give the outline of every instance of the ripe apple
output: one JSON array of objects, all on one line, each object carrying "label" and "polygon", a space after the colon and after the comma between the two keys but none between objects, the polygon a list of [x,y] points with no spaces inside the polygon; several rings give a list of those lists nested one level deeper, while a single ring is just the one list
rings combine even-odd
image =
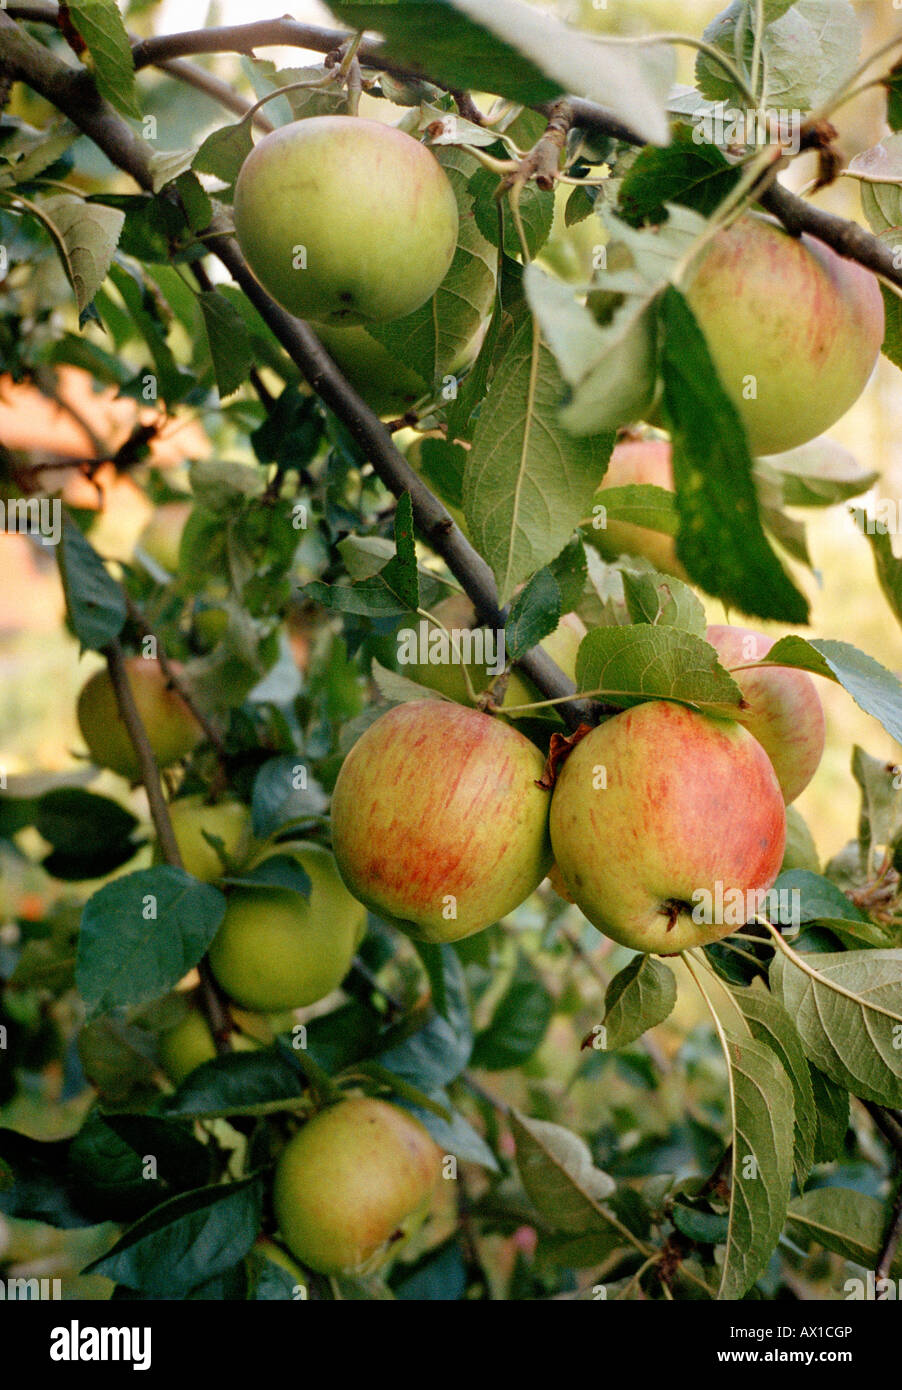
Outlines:
[{"label": "ripe apple", "polygon": [[[671,443],[663,439],[649,438],[645,439],[626,439],[617,444],[610,459],[608,469],[596,495],[596,502],[604,504],[604,489],[643,484],[656,486],[674,492]],[[662,532],[611,518],[604,528],[587,527],[584,531],[585,537],[607,560],[616,560],[622,553],[645,557],[660,573],[668,573],[684,580],[688,579],[685,569],[677,558],[675,538]]]},{"label": "ripe apple", "polygon": [[294,1256],[310,1269],[329,1274],[369,1271],[384,1261],[425,1217],[441,1173],[441,1152],[427,1131],[412,1115],[380,1099],[352,1096],[321,1111],[306,1123],[284,1149],[277,1164],[273,1194],[274,1210],[282,1237]]},{"label": "ripe apple", "polygon": [[139,536],[137,545],[168,574],[173,574],[178,570],[181,540],[186,525],[192,511],[192,503],[172,501],[160,505]]},{"label": "ripe apple", "polygon": [[[159,1042],[159,1050],[162,1067],[173,1084],[178,1085],[199,1065],[214,1058],[217,1054],[213,1036],[207,1021],[197,1008],[191,1008],[181,1021],[162,1035]],[[249,1034],[235,1030],[230,1034],[231,1048],[236,1051],[258,1051],[263,1045],[261,1041]]]},{"label": "ripe apple", "polygon": [[209,951],[210,964],[217,981],[231,998],[246,1008],[265,1012],[311,1005],[337,988],[347,973],[365,924],[366,913],[344,886],[331,854],[324,847],[309,843],[292,850],[312,882],[309,899],[290,889],[266,886],[239,888],[230,895],[224,918]]},{"label": "ripe apple", "polygon": [[450,181],[431,151],[400,129],[354,116],[317,116],[283,126],[262,139],[244,162],[235,186],[234,221],[238,241],[250,268],[263,287],[290,313],[322,323],[348,325],[389,320],[411,313],[433,295],[450,267],[457,245],[458,209]]},{"label": "ripe apple", "polygon": [[[164,767],[188,755],[203,736],[203,731],[185,701],[170,685],[159,661],[134,655],[124,660],[126,678],[158,764]],[[81,690],[77,704],[77,716],[80,729],[94,762],[134,781],[140,779],[140,766],[125,725],[120,715],[108,669],[103,668],[92,675]],[[171,663],[176,671],[180,669],[176,663]]]},{"label": "ripe apple", "polygon": [[[553,795],[550,820],[555,859],[568,891],[590,922],[609,937],[637,951],[672,954],[719,939],[738,929],[747,918],[727,921],[717,902],[733,908],[737,891],[743,895],[771,887],[779,871],[785,844],[785,809],[776,776],[765,751],[749,732],[732,721],[715,719],[670,702],[654,700],[611,717],[579,742],[562,766]],[[712,921],[701,920],[704,903],[692,894],[711,893]]]},{"label": "ripe apple", "polygon": [[226,857],[236,859],[248,848],[251,837],[251,822],[249,808],[239,801],[226,799],[209,805],[200,794],[179,798],[169,804],[169,812],[175,837],[186,871],[202,881],[209,882],[221,877],[225,871],[217,850],[204,838],[204,832],[222,841]]},{"label": "ripe apple", "polygon": [[535,785],[543,770],[543,754],[518,731],[495,718],[457,704],[428,700],[396,705],[371,724],[349,752],[339,773],[332,800],[333,848],[340,871],[350,891],[377,914],[415,938],[435,942],[454,941],[470,935],[498,920],[525,900],[547,874],[551,859],[547,828],[548,794]]},{"label": "ripe apple", "polygon": [[[435,690],[462,704],[471,704],[463,673],[463,661],[441,663],[421,662],[400,666],[401,673],[426,688]],[[568,613],[563,616],[557,628],[539,645],[567,676],[575,680],[577,653],[587,630],[576,613]],[[478,626],[475,609],[467,596],[455,594],[437,604],[433,610],[435,616],[450,633]],[[544,698],[531,682],[514,669],[510,675],[501,706],[502,710],[540,701]],[[494,678],[484,665],[466,662],[474,690],[478,694],[485,690]]]},{"label": "ripe apple", "polygon": [[[771,759],[786,802],[793,802],[810,782],[820,763],[825,747],[825,722],[823,709],[812,678],[805,672],[790,668],[773,667],[733,672],[747,705],[747,709],[737,712],[736,717],[756,738]],[[707,640],[717,650],[720,661],[728,670],[764,658],[774,643],[774,639],[744,628],[712,624],[707,630]]]},{"label": "ripe apple", "polygon": [[685,294],[703,332],[723,386],[744,420],[753,455],[780,453],[803,444],[827,430],[855,403],[867,384],[883,343],[885,323],[883,302],[877,278],[854,261],[843,258],[816,237],[792,237],[775,222],[749,214],[715,235],[697,266]]}]

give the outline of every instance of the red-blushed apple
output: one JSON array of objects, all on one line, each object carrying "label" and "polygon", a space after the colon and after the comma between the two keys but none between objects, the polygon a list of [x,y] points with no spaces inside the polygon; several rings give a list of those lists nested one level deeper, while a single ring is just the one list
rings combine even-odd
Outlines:
[{"label": "red-blushed apple", "polygon": [[[337,870],[332,855],[324,847],[311,843],[291,845],[290,852],[312,880],[309,899],[289,888],[264,886],[239,888],[230,894],[225,914],[209,952],[210,965],[219,984],[230,997],[245,1008],[264,1012],[308,1006],[338,988],[348,971],[365,926],[366,915],[360,903],[348,892]],[[289,852],[277,846],[271,854]]]},{"label": "red-blushed apple", "polygon": [[744,420],[752,455],[781,453],[817,437],[839,420],[861,395],[875,365],[884,339],[885,315],[879,283],[871,272],[809,235],[793,237],[772,220],[747,214],[726,230],[718,231],[699,261],[685,294],[705,337],[720,380]]},{"label": "red-blushed apple", "polygon": [[308,1268],[327,1274],[368,1272],[386,1260],[425,1218],[441,1173],[441,1151],[416,1117],[380,1099],[358,1096],[339,1101],[313,1116],[284,1148],[277,1165],[273,1193],[273,1206],[281,1235],[292,1254]]},{"label": "red-blushed apple", "polygon": [[764,659],[776,640],[740,626],[710,625],[707,630],[707,639],[716,650],[722,665],[731,670],[749,708],[737,712],[736,717],[759,741],[771,759],[786,802],[793,802],[811,781],[821,761],[825,744],[825,722],[823,709],[812,678],[805,672],[787,667],[733,670],[747,663]]},{"label": "red-blushed apple", "polygon": [[411,313],[432,296],[449,269],[457,246],[458,206],[448,177],[430,150],[399,128],[351,116],[317,116],[286,125],[265,136],[244,161],[235,186],[234,221],[238,242],[253,274],[273,298],[292,314],[326,324],[356,325],[389,320]]},{"label": "red-blushed apple", "polygon": [[356,742],[341,767],[332,799],[333,848],[339,869],[350,891],[376,914],[418,939],[440,943],[462,939],[493,923],[522,903],[546,876],[551,860],[548,832],[549,795],[535,784],[543,772],[543,754],[513,727],[471,708],[427,699],[395,706],[377,719]]},{"label": "red-blushed apple", "polygon": [[712,942],[734,931],[762,908],[753,895],[771,887],[780,869],[786,835],[785,808],[777,779],[765,751],[749,732],[733,721],[716,719],[670,702],[654,701],[634,707],[608,719],[580,741],[562,765],[553,795],[550,821],[555,860],[567,889],[590,922],[612,939],[639,952],[669,954]]},{"label": "red-blushed apple", "polygon": [[[188,755],[203,737],[203,731],[187,704],[169,682],[158,661],[140,656],[131,656],[124,661],[126,678],[158,764],[165,767]],[[108,670],[103,668],[92,675],[81,690],[77,703],[77,716],[80,729],[94,762],[134,781],[140,779],[140,766],[124,722],[121,717]],[[171,663],[174,670],[179,671],[178,663]]]},{"label": "red-blushed apple", "polygon": [[[625,439],[615,446],[605,476],[596,495],[596,502],[604,504],[604,490],[631,485],[653,485],[673,493],[674,489],[671,443],[659,438],[642,439]],[[585,527],[585,537],[607,560],[616,560],[622,553],[646,558],[658,571],[688,580],[686,572],[676,555],[676,542],[673,536],[645,527],[611,518],[604,527]]]}]

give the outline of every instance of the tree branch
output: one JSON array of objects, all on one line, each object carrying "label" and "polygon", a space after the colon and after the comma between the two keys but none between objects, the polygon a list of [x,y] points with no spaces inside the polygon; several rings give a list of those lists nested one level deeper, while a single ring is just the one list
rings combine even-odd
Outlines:
[{"label": "tree branch", "polygon": [[[482,622],[497,628],[504,627],[505,613],[500,608],[493,572],[395,446],[387,429],[343,377],[308,325],[277,306],[252,276],[222,214],[216,216],[207,242],[260,313],[313,389],[346,426],[372,464],[379,478],[397,496],[410,492],[416,526],[470,596]],[[68,67],[29,36],[0,9],[0,37],[4,66],[64,113],[84,133],[89,136],[116,166],[128,174],[145,190],[152,189],[151,150],[98,94],[87,71]],[[546,698],[555,699],[575,694],[575,686],[539,647],[521,658],[518,664]],[[585,706],[574,700],[557,707],[569,725],[575,728],[588,717]]]}]

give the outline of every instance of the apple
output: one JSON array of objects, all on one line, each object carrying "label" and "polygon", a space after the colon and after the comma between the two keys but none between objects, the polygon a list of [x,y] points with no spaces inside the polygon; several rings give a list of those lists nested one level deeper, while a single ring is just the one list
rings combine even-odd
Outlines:
[{"label": "apple", "polygon": [[[463,661],[441,663],[421,662],[399,666],[401,673],[421,685],[437,691],[462,704],[471,704],[463,672]],[[587,629],[576,613],[568,613],[563,616],[557,628],[541,642],[540,647],[570,679],[575,680],[577,654]],[[437,604],[433,611],[435,616],[449,632],[477,627],[475,608],[466,596],[455,594]],[[510,675],[501,706],[502,710],[540,701],[545,698],[529,680],[514,669]],[[486,689],[494,678],[484,665],[467,663],[472,685],[477,695]]]},{"label": "apple", "polygon": [[[165,767],[187,756],[203,737],[203,731],[187,704],[171,685],[159,662],[142,656],[132,656],[124,661],[126,678],[158,764]],[[118,706],[108,670],[103,668],[92,675],[81,690],[77,703],[77,717],[80,729],[94,762],[134,781],[140,778],[140,766]],[[176,662],[171,664],[177,673],[181,669]]]},{"label": "apple", "polygon": [[376,414],[385,417],[400,417],[413,408],[417,401],[430,393],[427,382],[398,359],[362,326],[341,327],[314,325],[317,335],[347,380]]},{"label": "apple", "polygon": [[535,784],[543,772],[543,754],[517,730],[495,718],[457,704],[427,699],[395,706],[377,719],[354,744],[339,772],[332,800],[333,847],[338,867],[350,891],[370,909],[416,939],[443,943],[464,938],[495,922],[523,902],[546,876],[551,860],[547,824],[549,795]]},{"label": "apple", "polygon": [[[777,778],[764,749],[746,729],[732,721],[716,719],[668,701],[645,702],[610,718],[577,743],[559,773],[552,800],[550,826],[555,858],[566,888],[589,921],[612,939],[639,952],[671,954],[715,941],[744,925],[748,893],[770,888],[780,869],[786,836],[785,809]],[[705,904],[695,893],[711,894],[709,920],[703,920]],[[753,901],[749,915],[760,909]]]},{"label": "apple", "polygon": [[325,324],[356,325],[393,319],[413,312],[432,296],[450,268],[458,240],[458,207],[449,179],[429,149],[396,127],[351,116],[317,116],[285,125],[264,137],[245,160],[235,186],[234,221],[238,242],[253,274],[267,292],[290,313]]},{"label": "apple", "polygon": [[384,1261],[425,1217],[441,1173],[441,1151],[424,1127],[412,1115],[380,1099],[352,1096],[326,1108],[309,1120],[283,1150],[277,1165],[273,1193],[273,1206],[281,1234],[290,1251],[304,1265],[323,1274],[368,1272]]},{"label": "apple", "polygon": [[703,332],[721,382],[743,418],[753,456],[780,453],[803,444],[826,431],[855,403],[867,384],[883,343],[885,324],[884,308],[878,280],[867,270],[812,236],[793,237],[770,219],[747,214],[725,230],[718,231],[701,258],[686,289],[687,300]]},{"label": "apple", "polygon": [[774,644],[774,639],[741,627],[714,625],[707,628],[707,640],[716,650],[722,664],[731,671],[749,707],[734,716],[757,738],[771,759],[786,802],[793,802],[810,782],[819,766],[825,747],[825,722],[823,709],[812,678],[805,672],[789,668],[777,667],[732,671],[735,667],[764,658]]},{"label": "apple", "polygon": [[266,1012],[310,1005],[337,989],[347,974],[365,925],[366,912],[345,887],[330,852],[321,846],[310,843],[292,849],[311,881],[309,900],[291,889],[268,886],[238,888],[230,895],[225,915],[209,950],[210,965],[219,984],[230,997],[245,1008]]},{"label": "apple", "polygon": [[[665,533],[611,518],[604,527],[584,527],[584,538],[595,547],[606,560],[615,560],[624,554],[643,556],[661,573],[667,573],[688,581],[685,569],[677,558],[675,537]],[[648,438],[644,439],[625,439],[616,445],[610,459],[607,472],[596,494],[596,502],[604,504],[604,489],[635,485],[654,485],[673,493],[672,445],[664,439]]]},{"label": "apple", "polygon": [[249,845],[251,837],[251,821],[249,808],[239,801],[226,799],[210,804],[199,794],[179,798],[169,804],[169,813],[173,830],[185,870],[202,881],[209,882],[221,877],[225,871],[218,853],[205,837],[205,833],[221,841],[226,855],[230,860],[239,858]]},{"label": "apple", "polygon": [[[162,1067],[173,1084],[180,1085],[197,1066],[216,1057],[217,1053],[211,1029],[207,1021],[197,1008],[192,1007],[180,1022],[162,1034],[159,1044],[159,1050]],[[249,1034],[233,1030],[230,1036],[231,1048],[236,1051],[258,1051],[263,1045],[262,1041]]]},{"label": "apple", "polygon": [[172,501],[160,505],[139,536],[137,545],[167,573],[173,574],[178,570],[181,540],[186,525],[192,511],[192,503]]}]

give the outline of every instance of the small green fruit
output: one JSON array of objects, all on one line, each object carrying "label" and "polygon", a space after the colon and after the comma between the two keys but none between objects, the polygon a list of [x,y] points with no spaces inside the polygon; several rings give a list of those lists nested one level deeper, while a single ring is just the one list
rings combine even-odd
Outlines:
[{"label": "small green fruit", "polygon": [[169,806],[170,819],[185,870],[202,881],[209,882],[221,877],[225,871],[217,850],[205,838],[204,832],[221,841],[226,855],[230,860],[239,859],[250,843],[250,810],[241,802],[226,799],[209,805],[199,794],[176,799]]},{"label": "small green fruit", "polygon": [[[182,697],[171,687],[158,661],[134,655],[124,662],[126,678],[158,764],[163,768],[188,755],[203,737],[202,729]],[[121,718],[108,671],[104,668],[94,673],[82,689],[77,701],[77,717],[81,731],[94,762],[134,781],[140,779],[140,766],[125,725]]]},{"label": "small green fruit", "polygon": [[325,1274],[366,1272],[385,1260],[424,1218],[441,1172],[441,1152],[424,1127],[405,1111],[378,1099],[352,1096],[315,1115],[286,1146],[277,1166],[272,1199],[281,1234],[292,1253],[307,1267]]},{"label": "small green fruit", "polygon": [[[212,1033],[206,1020],[196,1008],[192,1008],[175,1027],[162,1034],[159,1044],[160,1059],[164,1070],[172,1083],[179,1086],[196,1067],[216,1057],[217,1053]],[[242,1032],[233,1031],[230,1038],[232,1050],[240,1052],[260,1050],[262,1042]]]},{"label": "small green fruit", "polygon": [[312,882],[309,900],[289,889],[270,887],[240,888],[231,895],[222,924],[210,947],[209,958],[216,979],[231,998],[246,1008],[266,1012],[311,1005],[337,988],[347,973],[366,922],[366,912],[345,888],[331,854],[321,846],[308,844],[293,851]]}]

